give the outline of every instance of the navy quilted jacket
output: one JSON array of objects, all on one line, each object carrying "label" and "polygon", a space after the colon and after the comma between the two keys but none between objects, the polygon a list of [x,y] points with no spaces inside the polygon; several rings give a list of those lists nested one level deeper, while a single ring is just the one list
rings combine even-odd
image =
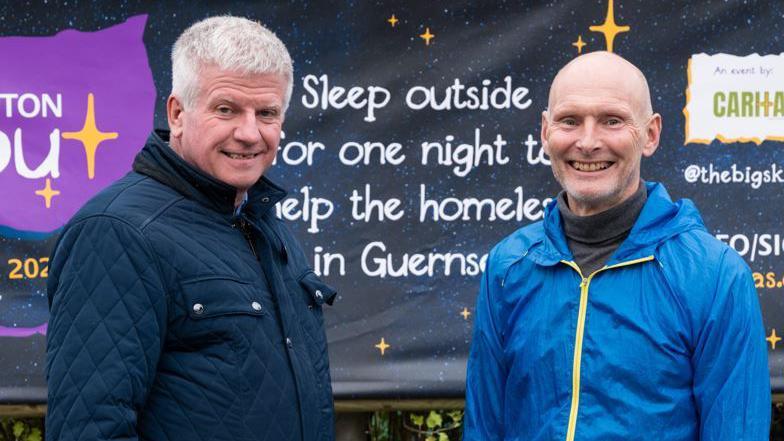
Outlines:
[{"label": "navy quilted jacket", "polygon": [[263,177],[251,190],[241,215],[234,215],[235,190],[188,165],[168,147],[162,136],[154,133],[134,162],[134,170],[92,199],[64,228],[52,257],[48,290],[51,314],[47,339],[47,375],[49,388],[46,435],[49,440],[334,440],[333,408],[327,351],[321,307],[334,299],[335,292],[311,271],[297,242],[274,213],[274,204],[286,194]]}]

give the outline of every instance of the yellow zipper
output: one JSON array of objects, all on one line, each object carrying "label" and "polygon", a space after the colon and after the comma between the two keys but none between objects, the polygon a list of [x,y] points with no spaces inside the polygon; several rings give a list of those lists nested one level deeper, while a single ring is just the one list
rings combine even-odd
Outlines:
[{"label": "yellow zipper", "polygon": [[592,279],[595,275],[605,270],[636,264],[653,260],[654,256],[651,255],[646,257],[603,267],[595,271],[586,278],[582,274],[578,266],[575,262],[562,260],[561,262],[573,268],[581,276],[580,291],[580,300],[578,314],[578,319],[575,340],[575,346],[573,362],[572,395],[570,413],[567,432],[566,441],[574,441],[576,429],[576,425],[579,406],[581,357],[587,306],[589,286]]}]

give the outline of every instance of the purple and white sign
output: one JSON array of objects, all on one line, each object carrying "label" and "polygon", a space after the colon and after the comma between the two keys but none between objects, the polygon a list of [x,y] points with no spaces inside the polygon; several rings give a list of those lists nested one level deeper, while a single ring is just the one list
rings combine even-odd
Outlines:
[{"label": "purple and white sign", "polygon": [[0,37],[0,53],[5,61],[0,78],[0,226],[24,232],[47,233],[59,229],[93,195],[129,171],[133,158],[143,145],[152,127],[156,92],[142,37],[148,16],[139,14],[116,26],[94,32],[64,31],[49,37]]}]

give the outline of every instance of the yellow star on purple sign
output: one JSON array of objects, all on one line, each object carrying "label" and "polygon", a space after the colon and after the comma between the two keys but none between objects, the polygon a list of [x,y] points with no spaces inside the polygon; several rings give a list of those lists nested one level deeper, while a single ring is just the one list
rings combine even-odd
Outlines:
[{"label": "yellow star on purple sign", "polygon": [[102,132],[96,127],[94,104],[94,95],[89,92],[88,97],[87,111],[83,128],[77,132],[62,132],[62,138],[67,139],[73,139],[81,141],[85,150],[87,161],[87,168],[89,180],[95,178],[95,155],[98,147],[103,141],[115,139],[119,136],[117,132]]}]

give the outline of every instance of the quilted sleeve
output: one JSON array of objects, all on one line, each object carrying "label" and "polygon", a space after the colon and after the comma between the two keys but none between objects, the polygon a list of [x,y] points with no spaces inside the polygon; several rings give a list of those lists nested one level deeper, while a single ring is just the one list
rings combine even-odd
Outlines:
[{"label": "quilted sleeve", "polygon": [[715,295],[699,334],[693,356],[694,376],[694,394],[700,414],[700,441],[768,441],[770,426],[771,398],[766,344],[759,302],[750,270],[737,253],[731,250],[726,250],[723,257]]},{"label": "quilted sleeve", "polygon": [[493,289],[489,276],[492,257],[488,261],[488,266],[482,278],[476,309],[473,337],[467,367],[465,424],[463,439],[467,441],[486,441],[503,439],[504,392],[507,374],[503,361],[503,350],[494,310]]},{"label": "quilted sleeve", "polygon": [[67,227],[59,240],[52,257],[48,285],[50,316],[47,337],[47,357],[48,405],[46,421],[46,440],[137,440],[137,412],[144,403],[154,378],[165,332],[167,303],[155,258],[138,230],[117,219],[106,216],[94,216]]}]

